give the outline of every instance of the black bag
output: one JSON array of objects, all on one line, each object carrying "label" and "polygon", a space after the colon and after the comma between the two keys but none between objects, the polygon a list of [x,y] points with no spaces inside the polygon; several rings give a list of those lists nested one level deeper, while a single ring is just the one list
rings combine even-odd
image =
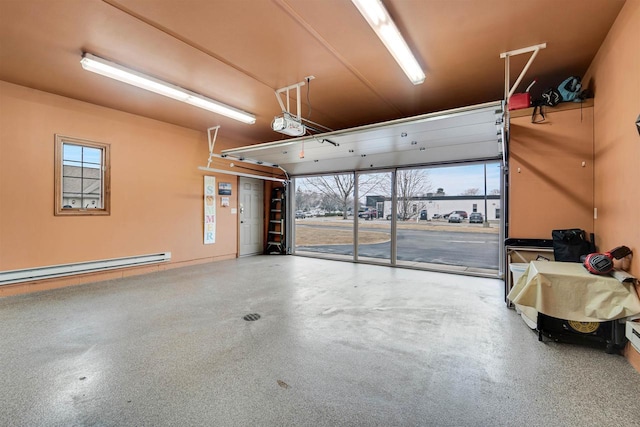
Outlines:
[{"label": "black bag", "polygon": [[557,105],[561,102],[563,98],[559,91],[555,88],[549,88],[542,93],[542,98],[543,104],[549,106],[553,107]]},{"label": "black bag", "polygon": [[591,244],[586,240],[584,230],[578,229],[567,229],[563,230],[552,230],[552,238],[554,253],[554,257],[555,261],[564,262],[581,262],[579,257],[591,253]]}]

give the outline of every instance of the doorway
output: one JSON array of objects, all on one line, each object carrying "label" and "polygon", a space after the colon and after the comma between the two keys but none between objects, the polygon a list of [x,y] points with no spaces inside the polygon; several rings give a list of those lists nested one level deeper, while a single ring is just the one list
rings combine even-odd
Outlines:
[{"label": "doorway", "polygon": [[259,254],[263,253],[264,247],[263,233],[264,229],[264,188],[263,181],[251,178],[239,177],[239,238],[240,242],[239,247],[239,256],[245,256]]}]

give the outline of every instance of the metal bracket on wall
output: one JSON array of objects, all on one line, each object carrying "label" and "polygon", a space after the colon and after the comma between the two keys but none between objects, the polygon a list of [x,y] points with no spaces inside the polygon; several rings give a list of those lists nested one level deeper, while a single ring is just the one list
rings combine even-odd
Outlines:
[{"label": "metal bracket on wall", "polygon": [[[499,57],[505,59],[505,100],[507,103],[510,97],[511,97],[526,73],[540,50],[546,48],[546,43],[542,43],[537,45],[501,53]],[[529,52],[533,52],[531,56],[512,87],[510,87],[510,77],[509,60],[511,56],[514,56]]]},{"label": "metal bracket on wall", "polygon": [[[507,117],[506,124],[506,128],[509,129],[508,104],[510,98],[513,94],[531,65],[540,50],[546,48],[546,43],[543,43],[523,48],[501,53],[499,57],[505,59],[505,72],[504,99]],[[510,86],[510,57],[522,54],[532,52],[531,56],[516,80],[513,86]]]},{"label": "metal bracket on wall", "polygon": [[[289,177],[287,171],[278,165],[244,158],[245,157],[230,157],[226,155],[220,155],[213,152],[218,132],[220,125],[207,129],[209,152],[208,162],[206,167],[199,167],[198,169],[209,172],[219,173],[247,177],[280,182],[287,184],[289,180]],[[284,173],[286,179],[265,176],[261,175],[236,172],[213,168],[210,168],[213,158],[226,159],[234,160],[240,162],[279,169]],[[235,167],[234,163],[230,163],[230,167]]]},{"label": "metal bracket on wall", "polygon": [[[212,160],[214,156],[213,152],[215,143],[220,125],[213,127],[207,129],[208,142],[209,150],[209,156],[207,166],[207,168],[209,168],[211,164]],[[214,131],[213,138],[211,132],[211,131]]]}]

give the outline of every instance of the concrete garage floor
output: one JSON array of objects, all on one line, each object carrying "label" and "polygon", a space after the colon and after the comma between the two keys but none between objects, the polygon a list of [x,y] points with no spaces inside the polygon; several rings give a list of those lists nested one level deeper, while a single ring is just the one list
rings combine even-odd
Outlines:
[{"label": "concrete garage floor", "polygon": [[[621,356],[605,354],[604,350],[569,344],[537,341],[537,337],[503,301],[502,281],[290,256],[256,256],[28,295],[0,299],[0,425],[5,426],[403,426],[638,426],[640,375]],[[253,322],[242,320],[249,313],[259,313],[262,318]]]}]

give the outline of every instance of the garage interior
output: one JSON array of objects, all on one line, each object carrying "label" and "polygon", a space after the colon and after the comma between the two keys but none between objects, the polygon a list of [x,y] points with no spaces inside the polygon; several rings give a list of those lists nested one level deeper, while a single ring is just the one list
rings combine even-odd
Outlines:
[{"label": "garage interior", "polygon": [[[497,274],[453,274],[399,267],[393,246],[386,266],[354,258],[351,263],[296,255],[292,248],[295,204],[282,208],[284,255],[267,254],[272,189],[302,178],[331,173],[360,173],[492,161],[502,164],[500,242],[551,239],[551,230],[577,228],[594,235],[599,253],[624,244],[637,253],[640,242],[638,183],[640,88],[640,0],[483,1],[381,1],[426,77],[404,72],[353,2],[292,0],[217,1],[71,0],[0,1],[0,296],[1,424],[12,425],[406,425],[636,425],[640,417],[635,390],[640,388],[640,355],[630,342],[613,355],[596,346],[539,339],[506,300],[511,284],[509,246],[501,244]],[[533,101],[569,76],[579,76],[591,95],[582,102],[564,102],[552,107],[508,110],[509,89],[521,94],[535,78],[530,94]],[[86,58],[151,78],[155,93],[88,71]],[[631,275],[640,276],[640,261],[636,255],[625,267]],[[489,118],[470,124],[463,121],[484,108]],[[388,225],[393,243],[400,220],[394,214]],[[66,183],[81,180],[77,198]],[[66,157],[81,146],[82,160]],[[626,285],[637,301],[637,284]],[[169,82],[161,97],[157,82]]]}]

